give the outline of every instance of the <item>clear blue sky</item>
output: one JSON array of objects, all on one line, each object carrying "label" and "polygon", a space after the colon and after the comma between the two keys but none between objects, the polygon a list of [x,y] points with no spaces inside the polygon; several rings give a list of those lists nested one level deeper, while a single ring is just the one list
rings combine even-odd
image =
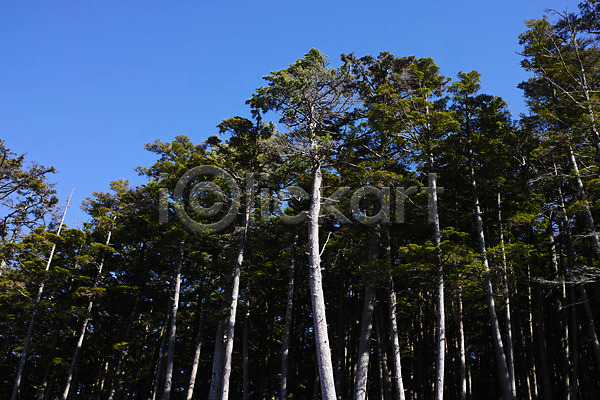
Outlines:
[{"label": "clear blue sky", "polygon": [[446,76],[455,77],[458,71],[479,70],[482,74],[483,91],[506,98],[514,116],[525,111],[523,99],[516,85],[528,76],[521,69],[517,35],[525,30],[523,20],[541,17],[547,8],[576,10],[577,1],[558,0],[458,1],[302,1],[179,1],[175,2],[139,1],[44,1],[0,2],[0,136],[13,151],[28,154],[28,159],[56,167],[59,173],[53,176],[63,206],[71,188],[75,184],[74,206],[69,212],[67,223],[71,226],[80,225],[86,216],[79,208],[81,201],[96,191],[107,191],[110,181],[125,178],[135,185],[145,182],[133,169],[139,165],[149,166],[155,159],[142,145],[157,139],[170,142],[176,135],[185,135],[198,143],[216,132],[215,126],[224,119],[236,115],[248,116],[244,102],[263,82],[261,76],[286,67],[314,47],[328,55],[335,66],[340,54],[353,52],[359,56],[387,51],[399,56],[433,57]]}]

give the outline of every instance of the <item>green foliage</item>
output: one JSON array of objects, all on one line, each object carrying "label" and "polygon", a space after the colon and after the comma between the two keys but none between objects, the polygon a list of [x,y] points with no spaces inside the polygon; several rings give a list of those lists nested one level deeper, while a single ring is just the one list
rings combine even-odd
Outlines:
[{"label": "green foliage", "polygon": [[[193,235],[177,218],[172,190],[185,172],[201,164],[227,169],[244,189],[248,173],[269,175],[258,186],[265,189],[269,208],[249,207],[255,215],[268,214],[248,227],[235,337],[231,398],[242,398],[243,329],[248,328],[249,384],[254,397],[278,399],[281,349],[291,263],[295,262],[289,381],[290,398],[311,398],[318,394],[313,320],[309,284],[306,224],[287,225],[277,216],[273,204],[278,191],[293,184],[308,189],[317,165],[323,172],[323,196],[330,196],[338,187],[387,186],[393,196],[400,189],[416,188],[404,200],[405,220],[368,226],[357,222],[344,224],[327,217],[320,222],[323,278],[331,342],[341,398],[348,398],[352,392],[365,283],[375,283],[377,295],[368,397],[380,396],[378,366],[390,368],[389,321],[387,313],[390,277],[396,289],[404,383],[411,398],[427,398],[434,381],[436,315],[436,272],[441,261],[446,286],[447,344],[447,398],[458,398],[459,354],[457,346],[459,317],[463,318],[473,398],[498,398],[495,358],[484,287],[485,273],[475,225],[471,182],[475,179],[485,230],[486,248],[502,332],[506,332],[504,289],[510,294],[519,398],[530,396],[525,390],[534,366],[540,376],[538,339],[531,336],[542,329],[556,397],[566,398],[563,361],[572,375],[572,354],[565,356],[563,328],[575,326],[579,340],[567,343],[580,351],[578,391],[581,398],[597,398],[598,369],[587,355],[594,351],[579,297],[562,293],[562,282],[574,288],[591,275],[587,288],[593,300],[598,296],[596,268],[600,263],[593,250],[585,212],[600,219],[599,139],[595,133],[599,100],[598,2],[585,1],[578,14],[556,13],[554,22],[546,18],[528,21],[519,41],[523,46],[523,67],[533,75],[521,84],[532,113],[515,122],[501,97],[482,93],[478,71],[460,72],[455,82],[443,76],[432,58],[398,57],[386,52],[373,56],[342,55],[341,65],[333,68],[326,56],[314,48],[289,67],[266,75],[264,84],[247,102],[251,119],[236,115],[217,124],[215,134],[199,145],[183,135],[170,142],[155,141],[145,147],[156,156],[156,162],[137,171],[148,178],[146,184],[132,188],[127,181],[113,181],[108,192],[97,192],[82,205],[91,218],[83,229],[64,229],[59,236],[40,222],[56,203],[51,186],[44,181],[54,170],[35,165],[24,169],[24,159],[1,146],[2,185],[8,188],[0,254],[0,376],[11,382],[40,282],[46,284],[27,362],[23,398],[37,398],[39,387],[46,382],[47,398],[56,398],[63,385],[83,317],[90,317],[90,326],[75,376],[78,398],[105,398],[120,379],[121,398],[150,398],[156,375],[161,386],[163,371],[157,371],[172,301],[173,269],[178,260],[180,242],[185,241],[176,344],[174,385],[180,398],[188,383],[197,337],[203,339],[195,397],[208,397],[215,337],[231,287],[231,274],[245,221],[240,214],[223,231]],[[439,195],[441,242],[436,247],[428,214],[428,175],[432,171],[445,191]],[[381,208],[380,200],[368,195],[360,202],[360,213],[375,215]],[[284,203],[290,215],[307,209],[308,200],[290,199]],[[159,220],[159,206],[167,192],[168,221]],[[261,118],[274,110],[280,114],[279,127]],[[350,215],[349,196],[335,204],[344,215]],[[51,268],[44,272],[52,246],[56,246]],[[124,371],[121,379],[115,375],[121,358]],[[591,302],[592,317],[599,318],[597,305]],[[574,169],[569,149],[578,162],[579,175]],[[8,385],[2,386],[0,397],[8,397]],[[94,299],[93,311],[87,316],[89,300]],[[462,316],[458,311],[458,298],[464,303]],[[540,305],[531,299],[539,291]]]}]

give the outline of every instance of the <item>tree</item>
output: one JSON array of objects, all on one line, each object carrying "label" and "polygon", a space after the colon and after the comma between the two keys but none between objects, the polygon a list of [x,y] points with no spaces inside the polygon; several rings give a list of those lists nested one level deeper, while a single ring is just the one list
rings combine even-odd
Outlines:
[{"label": "tree", "polygon": [[58,200],[52,185],[47,182],[48,177],[55,172],[54,167],[47,167],[34,163],[29,168],[25,167],[25,155],[18,155],[5,147],[4,141],[0,139],[0,206],[2,213],[0,221],[0,243],[4,244],[11,241],[16,241],[20,239],[20,235],[36,227],[45,225],[45,219],[54,208]]},{"label": "tree", "polygon": [[[39,305],[44,291],[45,283],[45,277],[44,277],[38,288],[36,296],[34,300],[33,307],[26,335],[21,354],[12,394],[11,399],[14,400],[18,397],[19,393],[25,365],[29,348],[29,344],[32,336],[36,318],[39,310]],[[59,236],[63,225],[67,210],[69,206],[73,192],[72,190],[66,205],[57,232],[57,236]],[[53,244],[45,268],[46,273],[50,268],[56,247],[56,244]]]},{"label": "tree", "polygon": [[[438,206],[437,159],[439,155],[439,143],[455,124],[452,118],[441,100],[448,79],[439,74],[439,68],[431,58],[421,58],[409,57],[397,58],[388,53],[381,53],[377,60],[365,56],[362,61],[364,70],[369,71],[374,87],[372,97],[367,101],[370,105],[370,118],[376,128],[408,148],[409,153],[413,161],[417,162],[421,171],[426,173],[429,179],[428,193],[431,197],[430,207],[430,220],[433,224],[433,243],[438,252],[441,240],[440,216]],[[444,390],[444,374],[446,349],[444,275],[444,270],[440,253],[437,257],[437,350],[435,392],[435,399],[442,399]]]},{"label": "tree", "polygon": [[[479,82],[479,73],[473,71],[469,73],[459,73],[459,80],[451,86],[450,91],[454,93],[453,106],[455,117],[460,123],[460,128],[458,132],[463,138],[466,151],[466,158],[475,214],[477,236],[481,258],[483,265],[489,315],[493,330],[494,347],[496,351],[496,358],[503,396],[507,400],[516,398],[516,386],[514,382],[514,372],[510,373],[499,324],[494,297],[489,259],[489,246],[486,241],[483,217],[480,200],[480,190],[478,187],[479,175],[475,165],[481,165],[487,151],[491,151],[491,139],[498,137],[509,124],[506,108],[506,103],[497,97],[483,95],[475,96],[480,87]],[[512,351],[512,346],[509,340],[509,355]]]},{"label": "tree", "polygon": [[349,86],[350,76],[346,68],[330,68],[326,57],[316,49],[311,49],[305,56],[286,69],[274,72],[264,78],[269,85],[259,89],[248,102],[256,109],[279,111],[282,116],[280,120],[288,129],[285,135],[279,136],[282,151],[289,157],[300,157],[307,161],[312,179],[308,230],[310,283],[318,366],[321,386],[322,399],[336,400],[332,361],[327,326],[321,268],[321,252],[319,238],[319,222],[321,207],[321,191],[323,168],[327,166],[333,151],[342,138],[343,129],[350,122],[354,96]]}]

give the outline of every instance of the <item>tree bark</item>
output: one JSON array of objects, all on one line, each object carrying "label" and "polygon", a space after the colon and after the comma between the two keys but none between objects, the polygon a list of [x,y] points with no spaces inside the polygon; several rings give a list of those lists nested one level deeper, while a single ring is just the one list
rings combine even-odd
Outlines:
[{"label": "tree bark", "polygon": [[186,400],[191,400],[193,396],[200,360],[203,338],[203,331],[205,311],[203,308],[200,312],[200,316],[198,324],[198,331],[195,340],[195,346],[194,357],[190,374],[190,378],[187,390],[186,391]]},{"label": "tree bark", "polygon": [[[429,175],[429,182],[431,189],[431,210],[433,219],[434,231],[434,243],[437,253],[437,310],[438,314],[437,325],[437,356],[436,367],[435,400],[443,400],[444,394],[445,358],[446,350],[446,337],[445,316],[444,271],[440,251],[441,235],[440,222],[438,210],[437,185],[437,178],[434,172]],[[434,164],[433,157],[430,157],[430,162],[433,167]]]},{"label": "tree bark", "polygon": [[320,378],[321,394],[323,400],[336,400],[335,382],[333,372],[330,344],[328,336],[324,296],[322,282],[320,251],[319,240],[319,218],[321,203],[321,192],[322,176],[321,165],[318,160],[314,160],[313,173],[312,195],[310,204],[308,236],[309,244],[309,277],[317,355],[317,364]]},{"label": "tree bark", "polygon": [[168,345],[166,371],[165,372],[165,382],[163,394],[163,400],[170,400],[172,384],[174,364],[175,347],[176,337],[176,326],[179,303],[181,280],[181,273],[183,265],[185,246],[185,242],[182,240],[179,247],[179,254],[174,273],[173,298],[170,320]]},{"label": "tree bark", "polygon": [[213,362],[211,380],[209,396],[209,400],[219,400],[221,394],[223,371],[223,362],[224,356],[223,352],[224,348],[224,336],[223,338],[225,323],[225,318],[220,318],[218,326],[215,341],[215,346],[213,358]]},{"label": "tree bark", "polygon": [[228,400],[229,394],[230,377],[231,373],[236,316],[239,293],[241,270],[244,258],[244,254],[246,243],[246,236],[249,228],[251,207],[251,202],[247,200],[239,240],[237,256],[233,274],[232,288],[229,307],[230,312],[227,324],[223,365],[223,373],[221,395],[221,400]]},{"label": "tree bark", "polygon": [[506,327],[507,338],[506,339],[506,349],[507,363],[512,393],[516,398],[516,382],[514,362],[514,344],[512,326],[512,321],[510,295],[510,289],[508,279],[508,265],[506,255],[502,218],[501,197],[500,191],[498,191],[497,196],[498,215],[502,262],[502,270],[503,274],[502,278],[503,288],[503,295],[505,303]]}]

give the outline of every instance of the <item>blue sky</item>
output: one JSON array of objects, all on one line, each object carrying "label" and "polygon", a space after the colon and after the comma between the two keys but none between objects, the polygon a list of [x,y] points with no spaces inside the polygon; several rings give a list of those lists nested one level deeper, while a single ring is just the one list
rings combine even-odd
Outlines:
[{"label": "blue sky", "polygon": [[399,1],[310,1],[296,2],[274,1],[186,1],[121,1],[88,2],[47,1],[0,2],[0,136],[14,152],[27,154],[29,160],[56,167],[59,173],[52,177],[63,206],[73,184],[76,192],[66,221],[69,226],[81,225],[87,217],[79,208],[81,201],[96,191],[108,191],[110,181],[125,178],[135,185],[145,182],[134,170],[137,165],[150,166],[155,158],[142,145],[155,140],[170,141],[177,135],[186,135],[197,143],[216,133],[216,125],[227,117],[249,114],[244,102],[263,82],[261,77],[274,70],[285,68],[313,47],[328,55],[337,66],[340,54],[353,52],[358,56],[388,51],[397,56],[433,57],[443,74],[454,78],[459,71],[477,70],[482,73],[482,91],[501,96],[508,100],[513,116],[525,111],[523,99],[516,85],[528,76],[520,67],[518,36],[525,28],[523,20],[542,17],[546,8],[577,10],[577,1],[560,0],[456,1],[403,2]]}]

